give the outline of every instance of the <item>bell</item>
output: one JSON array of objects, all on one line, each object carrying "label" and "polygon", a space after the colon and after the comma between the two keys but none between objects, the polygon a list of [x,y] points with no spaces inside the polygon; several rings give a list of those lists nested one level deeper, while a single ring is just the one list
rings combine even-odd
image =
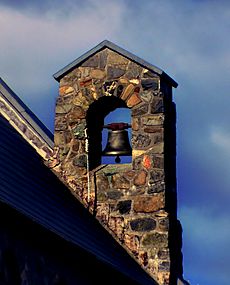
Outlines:
[{"label": "bell", "polygon": [[128,132],[125,130],[131,126],[125,123],[113,123],[105,126],[103,127],[109,129],[108,134],[108,140],[105,148],[102,153],[103,156],[116,156],[115,162],[119,163],[121,161],[119,156],[128,156],[132,155],[132,150],[129,141]]}]

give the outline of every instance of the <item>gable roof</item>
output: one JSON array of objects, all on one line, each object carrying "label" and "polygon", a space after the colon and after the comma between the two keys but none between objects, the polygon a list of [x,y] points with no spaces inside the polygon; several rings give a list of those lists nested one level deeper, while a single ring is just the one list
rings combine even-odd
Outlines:
[{"label": "gable roof", "polygon": [[116,52],[121,55],[142,66],[143,67],[148,69],[156,73],[167,81],[175,88],[179,85],[173,79],[162,70],[159,68],[151,64],[126,50],[107,40],[104,40],[96,46],[63,68],[57,72],[53,75],[56,80],[59,81],[68,73],[92,56],[98,52],[106,48],[108,48],[113,51]]},{"label": "gable roof", "polygon": [[4,81],[0,76],[0,112],[15,129],[27,140],[46,161],[49,157],[49,155],[53,150],[53,135],[46,127],[37,117],[23,102],[14,92]]}]

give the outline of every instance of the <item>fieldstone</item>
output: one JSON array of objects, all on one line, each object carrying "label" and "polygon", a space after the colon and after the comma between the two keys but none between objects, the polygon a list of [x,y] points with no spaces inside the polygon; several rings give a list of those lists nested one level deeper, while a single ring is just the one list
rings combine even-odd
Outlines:
[{"label": "fieldstone", "polygon": [[139,186],[145,185],[146,181],[147,173],[145,171],[141,171],[135,176],[134,181],[134,185]]},{"label": "fieldstone", "polygon": [[139,135],[133,135],[132,138],[132,147],[135,149],[146,149],[149,145],[150,147],[151,141],[151,140],[149,136],[147,135],[137,134]]},{"label": "fieldstone", "polygon": [[142,78],[141,83],[143,90],[157,90],[158,88],[158,80],[156,79],[152,79],[146,78],[148,79],[143,79]]},{"label": "fieldstone", "polygon": [[73,101],[73,105],[80,106],[85,110],[88,109],[89,105],[89,103],[85,96],[82,95],[82,92],[78,92],[78,94],[74,97]]},{"label": "fieldstone", "polygon": [[150,172],[150,178],[149,182],[152,183],[158,182],[160,181],[164,181],[165,176],[164,175],[164,171],[159,169],[155,169],[151,171]]},{"label": "fieldstone", "polygon": [[79,124],[73,129],[73,133],[75,138],[81,139],[85,138],[85,133],[86,123],[84,122],[80,124]]},{"label": "fieldstone", "polygon": [[106,65],[107,61],[107,58],[108,54],[107,49],[104,50],[98,53],[99,57],[99,65],[98,67],[102,69],[104,69]]},{"label": "fieldstone", "polygon": [[156,247],[160,248],[167,247],[168,245],[168,238],[167,234],[163,234],[159,233],[155,232],[157,233],[150,233],[145,236],[142,241],[142,245],[144,246],[151,247]]},{"label": "fieldstone", "polygon": [[149,155],[144,155],[142,162],[143,165],[148,171],[151,167],[151,163],[152,163],[151,159]]},{"label": "fieldstone", "polygon": [[77,152],[78,152],[79,148],[79,141],[78,140],[74,140],[74,143],[72,145],[72,151]]},{"label": "fieldstone", "polygon": [[143,73],[143,77],[146,78],[154,78],[158,79],[160,77],[158,75],[153,72],[149,70],[145,69]]},{"label": "fieldstone", "polygon": [[139,237],[137,235],[131,234],[125,234],[124,237],[124,243],[131,251],[133,253],[136,255],[138,252],[139,247],[140,243]]},{"label": "fieldstone", "polygon": [[142,91],[141,93],[140,91],[140,96],[143,101],[149,103],[151,100],[153,96],[152,92],[150,91]]},{"label": "fieldstone", "polygon": [[156,227],[156,221],[154,219],[150,218],[140,218],[133,220],[130,222],[130,226],[133,231],[138,231],[142,232],[154,230]]},{"label": "fieldstone", "polygon": [[110,190],[112,191],[108,191],[107,194],[108,199],[115,200],[117,200],[121,198],[122,194],[120,191],[116,190]]},{"label": "fieldstone", "polygon": [[163,182],[158,182],[156,183],[152,183],[154,184],[149,183],[149,186],[147,192],[149,194],[159,193],[165,190],[165,183]]},{"label": "fieldstone", "polygon": [[166,218],[160,219],[158,223],[159,223],[159,229],[163,231],[168,231],[169,229],[169,220],[166,216]]},{"label": "fieldstone", "polygon": [[86,67],[98,67],[99,65],[99,58],[98,54],[94,54],[96,55],[92,56],[84,62],[81,64],[81,66]]},{"label": "fieldstone", "polygon": [[54,137],[54,142],[56,146],[63,145],[64,145],[70,142],[70,141],[72,137],[71,138],[71,133],[68,131],[56,131]]},{"label": "fieldstone", "polygon": [[157,115],[153,115],[145,117],[142,117],[142,124],[146,126],[152,126],[163,125],[164,121],[164,116],[163,114],[159,114]]},{"label": "fieldstone", "polygon": [[68,127],[67,122],[65,116],[57,116],[56,114],[55,121],[55,131],[62,131],[67,130]]},{"label": "fieldstone", "polygon": [[79,118],[80,119],[81,119],[85,118],[86,114],[86,112],[79,106],[74,106],[74,107],[70,113],[68,114],[67,119],[69,124],[72,124],[77,122]]},{"label": "fieldstone", "polygon": [[139,130],[139,118],[133,118],[132,121],[132,130],[137,131]]},{"label": "fieldstone", "polygon": [[103,79],[105,76],[105,71],[98,69],[94,69],[90,72],[92,73],[90,74],[92,78],[99,79]]},{"label": "fieldstone", "polygon": [[164,159],[163,155],[152,155],[151,158],[153,167],[156,168],[164,169]]},{"label": "fieldstone", "polygon": [[169,272],[170,270],[170,262],[166,261],[163,261],[159,264],[158,269],[160,271],[165,271]]},{"label": "fieldstone", "polygon": [[165,259],[169,259],[170,257],[170,253],[168,249],[160,249],[157,254],[159,259],[164,260]]},{"label": "fieldstone", "polygon": [[98,192],[103,192],[108,191],[110,187],[109,184],[108,177],[104,175],[100,175],[100,174],[96,176],[96,183]]},{"label": "fieldstone", "polygon": [[132,116],[141,116],[147,113],[148,113],[148,106],[149,108],[148,104],[145,104],[141,105],[135,108],[136,107],[132,108]]},{"label": "fieldstone", "polygon": [[86,87],[92,85],[92,78],[85,78],[84,80],[80,81],[80,86],[82,87]]},{"label": "fieldstone", "polygon": [[127,101],[127,105],[130,109],[131,108],[141,103],[142,101],[139,96],[138,93],[133,93],[129,99]]},{"label": "fieldstone", "polygon": [[86,169],[87,165],[87,156],[85,154],[81,154],[83,155],[80,155],[74,158],[73,161],[73,165],[76,166],[81,167],[85,167]]},{"label": "fieldstone", "polygon": [[120,217],[110,217],[109,220],[109,228],[116,234],[118,238],[123,239],[124,231],[124,218]]},{"label": "fieldstone", "polygon": [[64,104],[62,105],[56,105],[56,110],[55,108],[56,114],[64,114],[68,113],[71,109],[72,108],[72,104]]},{"label": "fieldstone", "polygon": [[90,104],[94,102],[94,101],[93,97],[92,97],[90,89],[89,89],[85,87],[81,89],[82,95],[85,96],[86,99],[89,105]]},{"label": "fieldstone", "polygon": [[153,97],[152,101],[150,107],[151,105],[150,110],[151,114],[159,113],[163,113],[164,111],[164,107],[163,98],[157,97]]},{"label": "fieldstone", "polygon": [[63,86],[59,88],[59,94],[63,96],[63,95],[67,95],[73,92],[74,92],[74,88],[70,86]]},{"label": "fieldstone", "polygon": [[130,188],[130,184],[129,180],[125,179],[127,178],[120,174],[114,174],[112,177],[112,185],[114,189],[128,189]]},{"label": "fieldstone", "polygon": [[117,53],[110,50],[108,50],[107,63],[113,65],[124,65],[128,64],[129,60],[126,58],[122,56]]},{"label": "fieldstone", "polygon": [[125,70],[126,69],[122,69],[118,67],[110,66],[107,69],[107,78],[110,79],[115,79],[121,77],[123,74],[124,76]]},{"label": "fieldstone", "polygon": [[116,210],[118,210],[120,214],[128,214],[130,212],[131,208],[131,202],[132,204],[131,200],[126,200],[122,201],[119,201],[117,205]]},{"label": "fieldstone", "polygon": [[126,71],[126,76],[128,79],[137,78],[140,76],[143,68],[139,65],[131,61],[130,61],[128,65],[127,72]]},{"label": "fieldstone", "polygon": [[125,89],[123,91],[121,95],[121,99],[125,101],[126,100],[127,100],[130,95],[134,92],[135,86],[132,84],[128,84],[130,85],[127,85]]},{"label": "fieldstone", "polygon": [[148,196],[136,197],[135,196],[133,208],[135,212],[142,212],[149,213],[157,211],[163,208],[164,206],[164,197],[162,193],[152,196]]}]

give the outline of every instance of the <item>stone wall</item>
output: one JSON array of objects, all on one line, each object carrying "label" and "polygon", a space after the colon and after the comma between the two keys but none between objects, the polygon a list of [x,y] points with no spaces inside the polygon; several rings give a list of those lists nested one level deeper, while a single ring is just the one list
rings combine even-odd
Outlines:
[{"label": "stone wall", "polygon": [[[176,189],[175,158],[176,154],[175,127],[175,107],[172,101],[172,88],[155,73],[145,68],[109,49],[103,49],[74,69],[61,79],[59,93],[56,105],[55,132],[55,155],[49,163],[50,168],[58,175],[71,191],[97,218],[155,280],[160,284],[175,284],[175,277],[181,272],[179,253],[181,247],[177,245],[178,237],[178,228],[176,218]],[[110,112],[119,107],[130,107],[132,119],[132,164],[101,165],[101,134],[104,117]]]}]

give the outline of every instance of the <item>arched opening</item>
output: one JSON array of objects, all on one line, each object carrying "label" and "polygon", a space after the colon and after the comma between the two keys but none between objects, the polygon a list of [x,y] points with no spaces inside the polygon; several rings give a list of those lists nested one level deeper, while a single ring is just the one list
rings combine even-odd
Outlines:
[{"label": "arched opening", "polygon": [[[113,122],[121,122],[121,120],[127,123],[130,123],[130,112],[125,102],[119,98],[112,96],[106,96],[108,97],[103,97],[91,104],[88,110],[86,118],[88,138],[89,144],[88,150],[89,154],[89,169],[91,170],[98,166],[102,163],[114,163],[114,157],[108,157],[106,158],[102,157],[102,151],[105,146],[107,140],[107,136],[106,132],[103,128],[104,125]],[[126,160],[122,159],[122,163],[126,163]],[[130,128],[129,133],[132,132]],[[130,157],[129,161],[132,159]]]}]

